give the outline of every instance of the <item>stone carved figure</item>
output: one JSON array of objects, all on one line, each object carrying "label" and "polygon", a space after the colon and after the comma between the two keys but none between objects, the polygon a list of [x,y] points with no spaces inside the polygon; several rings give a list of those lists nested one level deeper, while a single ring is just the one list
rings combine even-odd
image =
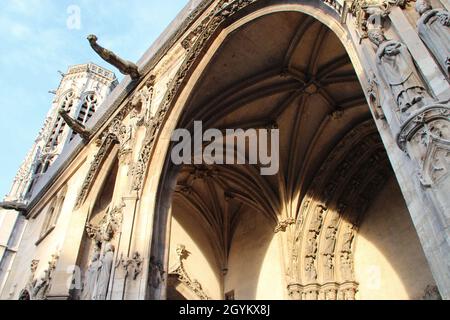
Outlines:
[{"label": "stone carved figure", "polygon": [[317,233],[313,232],[309,232],[309,234],[306,245],[306,255],[309,256],[315,256],[318,247],[317,240]]},{"label": "stone carved figure", "polygon": [[353,267],[351,253],[347,252],[342,252],[341,257],[341,273],[344,280],[352,280],[353,276]]},{"label": "stone carved figure", "polygon": [[94,293],[94,300],[105,300],[108,292],[108,288],[113,264],[114,256],[114,252],[115,250],[113,244],[107,243],[105,247],[105,251],[102,257],[101,262],[101,268],[99,274],[97,284]]},{"label": "stone carved figure", "polygon": [[100,260],[100,253],[96,250],[93,255],[91,263],[88,268],[86,272],[86,278],[85,283],[83,287],[82,298],[82,300],[93,300],[98,279],[102,264]]},{"label": "stone carved figure", "polygon": [[327,229],[325,236],[326,241],[325,243],[324,254],[333,254],[335,249],[336,240],[336,236],[337,230],[335,226],[329,226]]},{"label": "stone carved figure", "polygon": [[394,96],[396,102],[402,114],[408,116],[410,112],[416,110],[424,105],[429,97],[427,92],[423,85],[408,48],[401,42],[393,40],[386,40],[381,29],[375,29],[368,33],[370,40],[378,46],[377,55],[377,63],[378,71],[390,88]]},{"label": "stone carved figure", "polygon": [[99,243],[103,243],[111,241],[115,235],[121,227],[123,215],[123,209],[125,206],[124,202],[118,206],[113,208],[112,210],[109,208],[106,209],[106,213],[102,219],[98,224],[94,225],[91,223],[86,224],[86,231],[89,238]]},{"label": "stone carved figure", "polygon": [[334,261],[334,255],[330,254],[326,254],[324,258],[324,278],[327,280],[333,279]]},{"label": "stone carved figure", "polygon": [[448,77],[450,74],[450,13],[443,9],[433,9],[429,0],[418,0],[416,3],[416,10],[421,16],[418,21],[417,24],[419,35],[422,40],[434,55],[440,65]]},{"label": "stone carved figure", "polygon": [[142,265],[144,261],[140,254],[137,252],[135,252],[132,257],[133,258],[123,259],[121,262],[124,269],[126,273],[126,278],[130,273],[132,276],[132,280],[136,280],[139,274],[141,273],[142,269]]},{"label": "stone carved figure", "polygon": [[352,224],[348,224],[343,235],[343,239],[342,252],[352,252],[352,244],[355,236],[354,231],[354,227]]},{"label": "stone carved figure", "polygon": [[34,286],[32,291],[32,295],[35,301],[36,300],[43,300],[46,298],[45,295],[48,288],[50,284],[50,277],[49,270],[45,270],[41,277],[37,281]]},{"label": "stone carved figure", "polygon": [[314,215],[313,220],[311,223],[309,231],[315,231],[313,232],[319,233],[322,227],[323,221],[323,216],[326,210],[326,208],[322,206],[318,206],[316,210],[315,217]]},{"label": "stone carved figure", "polygon": [[153,74],[147,81],[144,86],[132,99],[131,104],[135,109],[139,107],[141,115],[141,122],[145,124],[149,122],[154,115],[152,109],[152,102],[154,89],[155,79],[156,78]]},{"label": "stone carved figure", "polygon": [[130,75],[133,80],[136,80],[140,78],[140,74],[137,67],[134,63],[125,60],[121,58],[111,51],[104,48],[97,44],[97,40],[98,40],[97,36],[93,35],[89,35],[87,38],[93,50],[103,59],[117,68],[122,74],[126,75]]},{"label": "stone carved figure", "polygon": [[[44,270],[44,271],[37,281],[33,281],[30,285],[31,290],[27,290],[31,293],[31,300],[44,300],[47,298],[47,294],[50,288],[52,278],[52,274],[56,267],[57,261],[59,258],[59,254],[53,254],[51,261],[48,262],[48,269]],[[33,263],[31,267],[34,275],[35,269],[37,266],[38,265]]]},{"label": "stone carved figure", "polygon": [[305,262],[305,273],[307,281],[315,281],[317,278],[317,273],[315,265],[315,258],[311,256],[307,256]]},{"label": "stone carved figure", "polygon": [[152,256],[150,259],[150,270],[151,284],[154,289],[158,289],[162,282],[163,284],[165,272],[162,263],[159,261],[157,261],[156,257]]}]

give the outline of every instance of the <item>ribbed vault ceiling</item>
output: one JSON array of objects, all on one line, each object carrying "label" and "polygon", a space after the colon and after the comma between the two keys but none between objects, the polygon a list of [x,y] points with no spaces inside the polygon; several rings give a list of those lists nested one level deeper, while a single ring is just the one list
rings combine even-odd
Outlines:
[{"label": "ribbed vault ceiling", "polygon": [[322,23],[306,15],[295,12],[283,12],[262,17],[247,24],[229,36],[214,56],[193,90],[179,126],[190,128],[194,121],[202,120],[207,127],[224,129],[233,128],[262,128],[277,125],[280,130],[281,152],[281,169],[279,175],[265,178],[259,174],[259,169],[251,166],[218,166],[202,167],[186,166],[180,172],[175,200],[192,213],[210,235],[212,241],[220,244],[219,262],[225,263],[235,227],[238,222],[240,210],[251,208],[267,216],[274,226],[279,220],[296,217],[301,203],[318,170],[341,139],[356,126],[371,117],[361,88],[348,55],[336,35]]}]

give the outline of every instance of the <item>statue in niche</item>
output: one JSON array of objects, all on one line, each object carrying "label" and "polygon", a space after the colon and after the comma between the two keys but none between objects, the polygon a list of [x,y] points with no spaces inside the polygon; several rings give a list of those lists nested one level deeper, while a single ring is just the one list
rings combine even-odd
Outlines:
[{"label": "statue in niche", "polygon": [[102,266],[102,262],[100,260],[100,253],[96,250],[93,255],[91,263],[86,273],[86,278],[82,294],[82,300],[93,300],[94,295],[99,275]]},{"label": "statue in niche", "polygon": [[420,37],[434,55],[445,72],[448,77],[450,74],[450,16],[449,12],[443,9],[433,9],[429,0],[417,0],[416,5],[416,10],[421,16],[417,23],[418,32]]},{"label": "statue in niche", "polygon": [[408,49],[403,43],[393,40],[387,40],[384,35],[382,29],[372,29],[369,33],[369,38],[378,48],[376,55],[377,57],[377,66],[379,72],[389,86],[395,98],[395,100],[402,114],[407,117],[412,112],[424,106],[426,102],[426,100],[430,98],[426,90],[423,86],[422,81],[415,66],[414,62]]},{"label": "statue in niche", "polygon": [[96,287],[95,288],[93,296],[95,298],[92,300],[106,300],[111,273],[113,264],[114,256],[114,249],[115,251],[113,244],[107,243],[105,247],[105,251],[102,257],[101,262],[101,266]]}]

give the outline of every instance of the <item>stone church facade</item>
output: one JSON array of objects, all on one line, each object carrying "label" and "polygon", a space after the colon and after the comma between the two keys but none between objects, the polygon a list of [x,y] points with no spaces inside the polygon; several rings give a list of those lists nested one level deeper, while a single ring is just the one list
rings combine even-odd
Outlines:
[{"label": "stone church facade", "polygon": [[[88,38],[93,50],[127,77],[119,84],[112,72],[93,64],[73,66],[63,76],[45,125],[15,179],[10,193],[0,205],[0,299],[18,300],[229,299],[355,300],[360,299],[450,299],[450,197],[450,49],[450,3],[446,0],[198,0],[192,0],[136,64],[123,59],[100,45],[101,40],[94,36]],[[257,165],[174,165],[170,156],[175,144],[170,139],[175,128],[193,129],[193,121],[202,121],[204,128],[278,129],[280,133],[280,170],[275,176],[262,176]]]}]

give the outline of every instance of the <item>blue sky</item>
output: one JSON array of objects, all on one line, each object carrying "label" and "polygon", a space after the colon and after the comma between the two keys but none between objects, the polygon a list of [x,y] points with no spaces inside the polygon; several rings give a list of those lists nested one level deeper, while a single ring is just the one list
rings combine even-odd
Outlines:
[{"label": "blue sky", "polygon": [[[121,81],[121,75],[98,58],[90,48],[85,36],[94,32],[99,38],[99,43],[111,49],[127,60],[137,61],[189,0],[18,0],[0,0],[0,107],[2,111],[0,118],[0,139],[2,154],[0,158],[0,201],[8,192],[13,179],[25,156],[32,145],[51,105],[52,97],[47,91],[57,89],[60,78],[58,70],[65,72],[69,65],[84,63],[90,61],[109,68],[114,71]],[[79,9],[80,29],[73,22]]]}]

